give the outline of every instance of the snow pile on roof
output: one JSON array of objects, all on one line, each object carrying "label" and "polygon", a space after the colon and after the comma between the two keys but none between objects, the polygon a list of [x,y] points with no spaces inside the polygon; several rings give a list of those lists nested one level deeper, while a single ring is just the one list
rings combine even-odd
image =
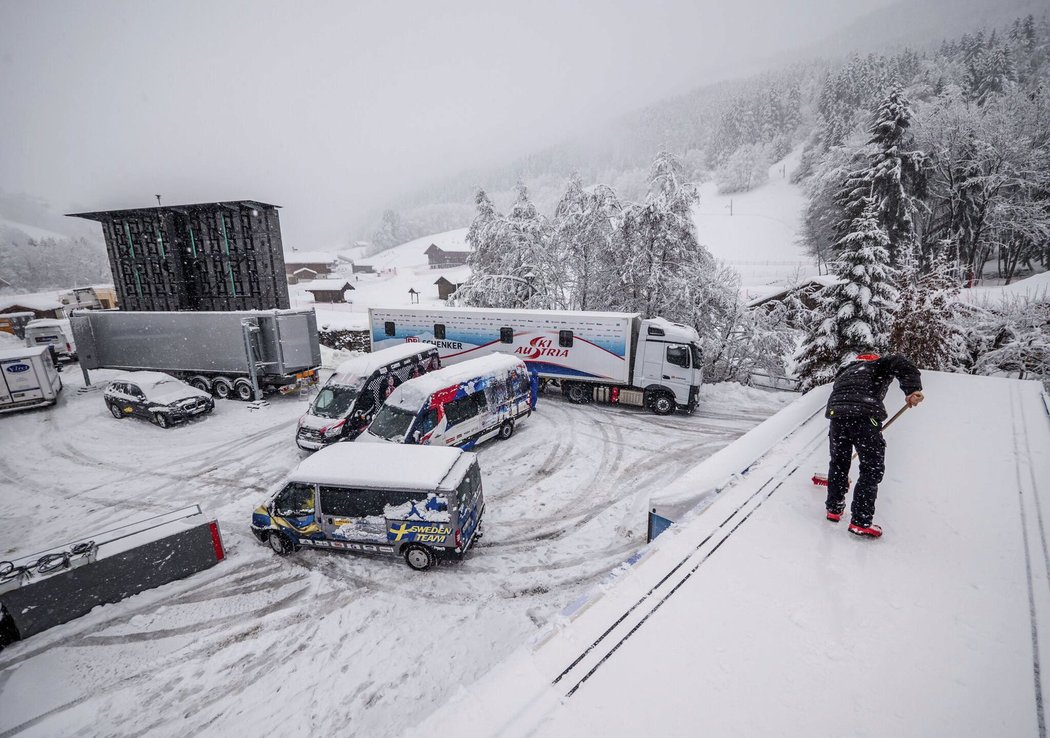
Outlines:
[{"label": "snow pile on roof", "polygon": [[468,453],[456,448],[392,444],[337,443],[322,449],[300,463],[290,476],[290,480],[322,484],[360,486],[374,488],[382,488],[430,490],[437,488],[463,454]]},{"label": "snow pile on roof", "polygon": [[314,251],[297,251],[293,252],[285,252],[284,257],[285,264],[311,264],[315,263],[332,264],[337,263],[339,260],[336,254],[330,252]]},{"label": "snow pile on roof", "polygon": [[[827,464],[827,421],[818,413],[776,444],[705,511],[673,527],[589,594],[571,605],[533,641],[420,724],[444,724],[469,714],[459,725],[463,738],[487,736],[783,735],[1006,736],[1039,735],[1050,687],[1040,669],[1050,655],[1050,596],[1046,529],[1050,512],[1050,424],[1045,396],[1036,382],[924,372],[927,400],[887,431],[887,473],[879,491],[876,519],[887,531],[881,540],[859,540],[823,518],[826,489],[812,486],[809,476]],[[886,403],[892,409],[904,401],[896,387]]]},{"label": "snow pile on roof", "polygon": [[462,384],[468,384],[485,376],[504,374],[517,368],[527,371],[525,365],[521,359],[505,354],[492,354],[466,361],[409,380],[394,390],[385,403],[416,412],[432,394],[443,389]]},{"label": "snow pile on roof", "polygon": [[369,326],[367,313],[358,313],[341,311],[319,307],[316,310],[318,329],[323,330],[368,330]]},{"label": "snow pile on roof", "polygon": [[10,296],[0,298],[0,310],[5,310],[16,305],[25,307],[32,310],[43,311],[54,310],[63,308],[63,304],[54,295],[39,294],[30,294]]},{"label": "snow pile on roof", "polygon": [[354,289],[347,279],[343,278],[334,278],[330,279],[322,279],[298,282],[296,286],[305,291],[344,291]]},{"label": "snow pile on roof", "polygon": [[431,350],[436,350],[435,346],[425,343],[406,343],[389,347],[373,353],[363,354],[347,360],[338,366],[329,382],[336,384],[354,384],[358,378],[366,378],[381,367],[416,355]]}]

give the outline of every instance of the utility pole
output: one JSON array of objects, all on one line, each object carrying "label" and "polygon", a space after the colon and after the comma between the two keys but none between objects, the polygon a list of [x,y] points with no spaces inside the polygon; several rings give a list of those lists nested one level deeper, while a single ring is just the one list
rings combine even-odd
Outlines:
[{"label": "utility pole", "polygon": [[158,207],[161,207],[161,196],[160,194],[156,194],[155,196],[158,204]]}]

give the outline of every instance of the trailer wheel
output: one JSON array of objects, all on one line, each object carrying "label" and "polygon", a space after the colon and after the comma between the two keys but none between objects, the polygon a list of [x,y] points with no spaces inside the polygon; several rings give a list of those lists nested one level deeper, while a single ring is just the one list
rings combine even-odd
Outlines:
[{"label": "trailer wheel", "polygon": [[170,426],[170,421],[165,413],[158,412],[154,414],[154,421],[160,428],[165,429]]},{"label": "trailer wheel", "polygon": [[592,395],[591,388],[581,383],[572,382],[565,385],[564,391],[570,402],[577,404],[584,404],[590,402]]},{"label": "trailer wheel", "polygon": [[255,399],[254,389],[250,381],[243,379],[237,379],[233,385],[233,390],[239,400],[247,402]]},{"label": "trailer wheel", "polygon": [[188,381],[189,385],[199,390],[210,393],[212,388],[210,380],[206,377],[199,375],[191,377]]},{"label": "trailer wheel", "polygon": [[416,571],[424,571],[432,567],[436,562],[436,557],[431,549],[423,545],[414,543],[407,546],[404,551],[404,557],[406,562],[409,567]]},{"label": "trailer wheel", "polygon": [[271,531],[267,539],[271,549],[277,556],[285,556],[294,552],[297,548],[288,537],[278,531]]},{"label": "trailer wheel", "polygon": [[224,377],[220,377],[213,380],[212,385],[212,392],[218,399],[230,399],[233,393],[233,386],[229,379]]},{"label": "trailer wheel", "polygon": [[498,432],[498,438],[501,440],[507,440],[513,435],[514,429],[514,419],[506,419],[500,426]]},{"label": "trailer wheel", "polygon": [[673,413],[677,407],[675,399],[671,395],[664,393],[659,393],[652,397],[649,402],[650,409],[657,415],[668,415]]},{"label": "trailer wheel", "polygon": [[110,404],[109,407],[110,412],[115,419],[122,419],[125,417],[120,407],[115,404]]}]

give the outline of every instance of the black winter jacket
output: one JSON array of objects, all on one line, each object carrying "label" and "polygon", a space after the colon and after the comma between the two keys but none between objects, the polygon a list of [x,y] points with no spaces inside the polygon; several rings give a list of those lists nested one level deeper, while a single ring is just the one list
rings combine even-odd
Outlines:
[{"label": "black winter jacket", "polygon": [[902,355],[891,355],[872,361],[855,361],[840,369],[836,375],[825,413],[827,418],[872,418],[882,421],[888,416],[883,402],[893,378],[897,379],[903,392],[907,395],[922,390],[919,369]]}]

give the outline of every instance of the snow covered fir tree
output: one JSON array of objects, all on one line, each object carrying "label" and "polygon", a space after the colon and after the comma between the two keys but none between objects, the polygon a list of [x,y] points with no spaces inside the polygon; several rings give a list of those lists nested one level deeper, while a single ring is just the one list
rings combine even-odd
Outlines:
[{"label": "snow covered fir tree", "polygon": [[821,300],[820,312],[828,316],[819,323],[800,349],[798,363],[803,390],[831,381],[844,358],[857,354],[885,352],[889,345],[889,335],[897,293],[893,283],[894,274],[889,265],[889,239],[879,222],[879,209],[873,197],[862,199],[863,210],[850,222],[849,231],[837,242],[838,256],[834,272],[840,281],[825,290]]}]

